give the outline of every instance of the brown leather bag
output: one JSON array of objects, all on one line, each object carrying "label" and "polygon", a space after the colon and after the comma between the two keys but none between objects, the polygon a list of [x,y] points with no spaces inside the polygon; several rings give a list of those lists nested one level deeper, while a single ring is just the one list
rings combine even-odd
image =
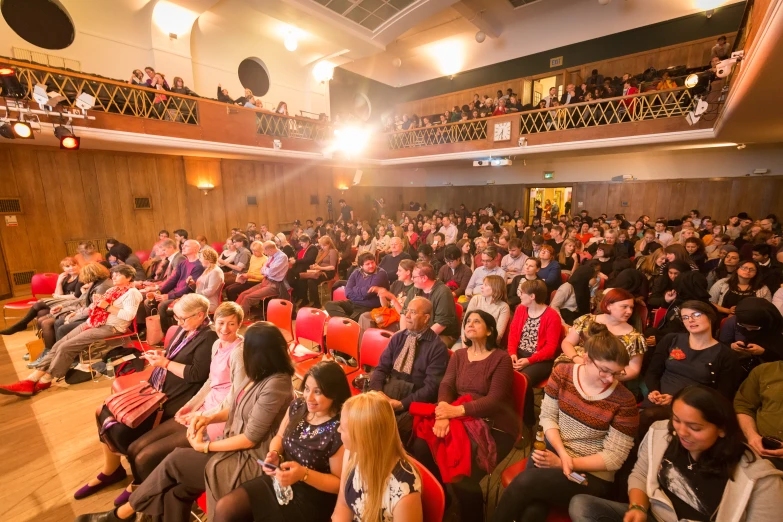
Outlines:
[{"label": "brown leather bag", "polygon": [[138,384],[112,395],[105,400],[106,406],[117,421],[131,428],[136,428],[157,410],[156,417],[153,428],[159,424],[163,413],[163,405],[167,399],[165,394],[156,390],[145,380]]}]

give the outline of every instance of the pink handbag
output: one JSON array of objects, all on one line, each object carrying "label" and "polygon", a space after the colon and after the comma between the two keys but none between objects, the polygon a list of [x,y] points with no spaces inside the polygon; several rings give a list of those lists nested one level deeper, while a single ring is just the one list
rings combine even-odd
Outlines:
[{"label": "pink handbag", "polygon": [[156,390],[147,381],[143,381],[138,384],[112,395],[105,400],[106,406],[117,421],[131,428],[136,428],[157,410],[156,417],[153,428],[159,424],[163,413],[163,405],[167,398],[165,394]]},{"label": "pink handbag", "polygon": [[157,309],[152,309],[156,311],[151,315],[147,316],[145,320],[146,324],[146,343],[150,345],[158,345],[164,338],[164,334],[161,325],[160,317],[157,313]]}]

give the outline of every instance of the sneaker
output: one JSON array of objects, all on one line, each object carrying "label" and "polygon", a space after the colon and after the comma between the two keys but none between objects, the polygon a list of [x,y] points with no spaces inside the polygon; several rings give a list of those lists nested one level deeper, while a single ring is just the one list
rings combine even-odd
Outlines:
[{"label": "sneaker", "polygon": [[0,386],[0,394],[9,395],[15,395],[21,397],[30,397],[34,395],[37,383],[30,380],[23,380],[10,385]]},{"label": "sneaker", "polygon": [[36,369],[50,350],[49,349],[45,349],[38,358],[34,361],[27,364],[28,369]]}]

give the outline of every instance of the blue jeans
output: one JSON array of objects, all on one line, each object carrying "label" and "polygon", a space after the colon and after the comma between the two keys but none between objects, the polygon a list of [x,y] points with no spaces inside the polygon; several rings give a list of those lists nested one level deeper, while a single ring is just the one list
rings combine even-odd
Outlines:
[{"label": "blue jeans", "polygon": [[[608,500],[585,494],[581,494],[572,498],[569,507],[569,516],[573,522],[622,522],[628,509],[628,504]],[[648,520],[654,520],[651,515],[648,515]]]},{"label": "blue jeans", "polygon": [[[583,494],[605,497],[612,492],[613,483],[588,474],[586,483],[578,484],[566,478],[561,468],[537,468],[530,457],[527,462],[525,470],[518,474],[505,490],[495,511],[493,522],[545,522],[549,513],[550,508],[555,507],[567,510],[572,497]],[[547,447],[550,451],[554,450],[547,441]]]}]

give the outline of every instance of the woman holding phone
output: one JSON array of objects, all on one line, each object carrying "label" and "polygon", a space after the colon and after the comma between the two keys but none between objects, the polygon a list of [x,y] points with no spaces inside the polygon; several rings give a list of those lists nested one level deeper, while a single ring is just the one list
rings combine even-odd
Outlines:
[{"label": "woman holding phone", "polygon": [[583,364],[561,364],[555,367],[547,384],[541,408],[540,423],[545,435],[547,449],[533,451],[525,469],[506,488],[495,512],[494,522],[510,522],[516,520],[545,520],[551,506],[567,508],[572,497],[582,493],[606,498],[613,492],[614,473],[621,468],[632,448],[639,421],[635,398],[618,380],[629,363],[630,357],[622,342],[600,323],[593,323],[590,327]]},{"label": "woman holding phone", "polygon": [[261,520],[279,520],[309,522],[325,522],[330,520],[340,486],[344,450],[339,431],[341,408],[351,395],[344,372],[338,364],[332,361],[321,361],[310,369],[302,381],[302,396],[292,402],[264,458],[257,463],[264,474],[243,484],[220,499],[209,519],[215,522],[233,522]]}]

